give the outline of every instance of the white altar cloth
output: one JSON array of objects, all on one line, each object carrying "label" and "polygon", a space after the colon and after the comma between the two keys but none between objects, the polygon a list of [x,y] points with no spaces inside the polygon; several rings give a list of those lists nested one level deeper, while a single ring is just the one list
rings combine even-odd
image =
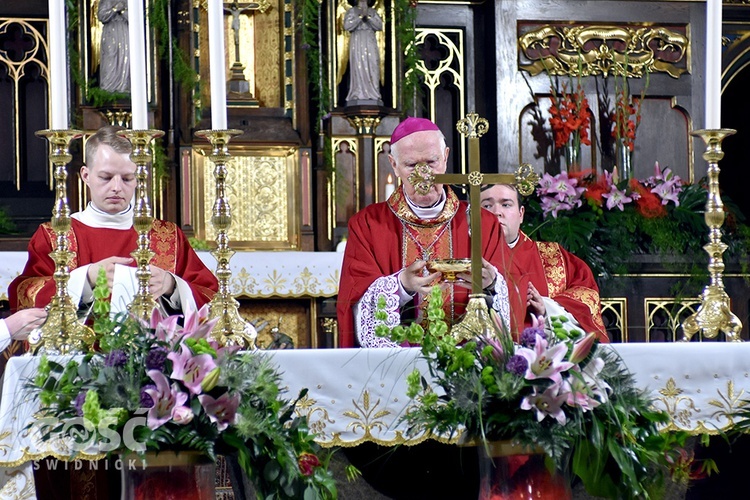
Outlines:
[{"label": "white altar cloth", "polygon": [[[333,349],[273,351],[269,353],[280,370],[287,399],[295,398],[302,388],[308,388],[308,393],[299,406],[301,412],[307,415],[312,429],[319,434],[317,440],[322,446],[353,446],[367,441],[383,445],[414,444],[434,436],[423,435],[408,437],[400,419],[411,402],[406,395],[406,376],[416,367],[427,377],[426,365],[418,349],[390,349]],[[750,399],[750,343],[658,343],[616,344],[612,346],[635,376],[637,385],[651,392],[656,407],[669,413],[671,421],[665,429],[682,429],[694,434],[706,433],[715,434],[729,428],[733,422],[720,413],[736,409],[743,399]],[[25,429],[39,403],[24,394],[23,386],[33,374],[37,361],[34,357],[13,357],[7,365],[0,404],[0,466],[11,467],[48,455],[61,456],[60,442],[40,449],[34,445]],[[4,469],[0,475],[15,471],[14,480],[33,481],[33,477],[24,476],[20,471],[32,469],[28,466],[20,469]]]},{"label": "white altar cloth", "polygon": [[[230,261],[232,276],[230,282],[230,291],[235,297],[258,298],[285,297],[331,297],[337,294],[343,252],[302,252],[238,251]],[[3,252],[0,261],[0,300],[8,300],[7,291],[11,281],[22,272],[28,258],[27,252]],[[209,251],[199,251],[198,255],[207,267],[213,271],[216,269],[216,261]]]}]

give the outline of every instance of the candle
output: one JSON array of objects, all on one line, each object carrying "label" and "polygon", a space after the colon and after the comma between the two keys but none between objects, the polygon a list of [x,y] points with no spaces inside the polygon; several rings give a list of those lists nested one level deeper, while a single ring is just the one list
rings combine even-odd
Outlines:
[{"label": "candle", "polygon": [[388,174],[386,181],[385,188],[385,199],[387,200],[395,190],[396,186],[394,182],[391,174]]},{"label": "candle", "polygon": [[132,120],[132,130],[148,130],[147,103],[146,60],[144,25],[145,21],[143,0],[128,0],[129,51],[130,63],[130,85]]},{"label": "candle", "polygon": [[721,47],[722,29],[722,0],[707,0],[706,65],[706,87],[705,110],[706,118],[705,129],[719,129],[721,120],[721,83],[722,61]]},{"label": "candle", "polygon": [[223,0],[208,0],[208,24],[210,72],[211,104],[211,118],[213,130],[227,130],[226,93],[226,82],[225,57]]},{"label": "candle", "polygon": [[68,99],[66,70],[67,66],[66,49],[67,45],[66,37],[64,0],[49,0],[49,34],[48,38],[49,56],[49,67],[50,101],[52,129],[59,130],[68,130]]}]

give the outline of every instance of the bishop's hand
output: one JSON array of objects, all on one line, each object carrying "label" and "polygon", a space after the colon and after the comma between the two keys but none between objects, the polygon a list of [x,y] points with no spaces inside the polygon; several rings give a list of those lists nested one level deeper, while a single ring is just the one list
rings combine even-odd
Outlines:
[{"label": "bishop's hand", "polygon": [[[485,290],[493,286],[497,278],[496,271],[493,265],[483,258],[482,259],[482,289]],[[455,283],[463,288],[472,289],[472,278],[471,273],[460,273],[455,276],[461,280]]]},{"label": "bishop's hand", "polygon": [[426,275],[423,272],[426,266],[426,262],[422,260],[417,260],[399,273],[398,278],[402,286],[406,292],[413,295],[417,293],[424,295],[428,294],[433,284],[442,277],[442,273],[436,272]]}]

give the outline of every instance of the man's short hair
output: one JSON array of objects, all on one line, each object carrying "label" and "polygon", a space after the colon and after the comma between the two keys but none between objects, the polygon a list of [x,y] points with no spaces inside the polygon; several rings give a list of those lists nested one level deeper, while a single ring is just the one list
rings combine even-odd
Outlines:
[{"label": "man's short hair", "polygon": [[119,135],[118,132],[125,129],[124,127],[108,125],[102,127],[86,141],[86,146],[85,161],[88,168],[92,168],[99,146],[106,145],[111,147],[117,154],[132,153],[132,146],[129,140]]},{"label": "man's short hair", "polygon": [[503,183],[498,184],[487,184],[481,186],[480,191],[484,191],[493,187],[497,185],[506,186],[512,189],[516,192],[517,198],[517,202],[519,207],[523,206],[523,202],[524,198],[518,190],[514,184]]}]

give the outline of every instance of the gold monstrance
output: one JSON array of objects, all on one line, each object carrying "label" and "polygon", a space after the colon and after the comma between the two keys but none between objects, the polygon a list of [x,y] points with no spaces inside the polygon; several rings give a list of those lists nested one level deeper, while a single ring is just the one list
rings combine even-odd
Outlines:
[{"label": "gold monstrance", "polygon": [[230,291],[230,279],[232,274],[229,262],[235,251],[230,248],[228,233],[232,221],[231,208],[226,192],[227,165],[230,155],[227,145],[231,138],[243,132],[239,130],[231,129],[229,130],[206,130],[195,132],[198,137],[206,139],[211,143],[212,151],[208,156],[215,166],[214,175],[216,183],[216,197],[211,221],[217,232],[216,238],[217,248],[211,253],[217,260],[216,274],[219,284],[218,290],[209,304],[209,318],[219,318],[212,332],[214,339],[222,345],[238,345],[244,348],[255,348],[256,329],[241,317],[238,310],[239,304]]},{"label": "gold monstrance", "polygon": [[51,226],[55,233],[54,249],[49,255],[55,263],[55,271],[53,277],[56,287],[55,294],[47,308],[48,316],[41,328],[36,330],[30,334],[29,341],[32,353],[40,352],[52,354],[66,354],[86,352],[95,340],[94,332],[89,328],[78,321],[77,308],[68,293],[67,285],[70,277],[69,263],[75,254],[69,250],[69,232],[71,227],[70,210],[67,198],[67,179],[68,175],[66,166],[72,159],[69,149],[70,141],[82,137],[82,132],[77,130],[44,130],[35,133],[49,140],[50,148],[49,158],[54,167],[54,173],[56,197],[52,213]]},{"label": "gold monstrance", "polygon": [[157,304],[150,291],[150,261],[154,254],[150,247],[150,232],[153,221],[152,211],[148,196],[148,188],[149,166],[153,157],[150,145],[153,139],[163,136],[165,132],[158,130],[123,130],[118,133],[129,140],[132,145],[132,151],[129,158],[136,164],[136,197],[134,209],[133,224],[138,234],[137,249],[131,253],[137,264],[135,274],[138,281],[138,289],[131,302],[128,306],[129,311],[137,318],[149,321]]},{"label": "gold monstrance", "polygon": [[482,282],[481,195],[481,185],[486,184],[514,184],[523,196],[531,194],[539,178],[530,165],[526,164],[521,165],[515,174],[483,174],[480,170],[479,138],[489,130],[488,121],[475,113],[471,113],[457,122],[457,131],[468,138],[469,148],[469,174],[442,174],[434,175],[431,168],[426,164],[417,164],[409,179],[419,193],[426,194],[434,183],[461,185],[468,184],[470,199],[471,258],[472,291],[466,313],[462,321],[452,327],[451,334],[458,340],[468,340],[482,330],[488,315],[488,310],[482,288]]},{"label": "gold monstrance", "polygon": [[725,156],[720,146],[723,139],[737,132],[732,129],[703,129],[694,131],[692,135],[702,137],[707,147],[702,156],[708,163],[709,190],[704,217],[709,230],[709,243],[703,247],[709,257],[708,269],[711,283],[705,287],[701,297],[701,304],[696,312],[683,321],[683,341],[689,341],[695,333],[701,332],[705,338],[715,338],[721,330],[729,341],[741,342],[740,334],[742,324],[738,317],[731,312],[730,299],[724,288],[722,274],[725,266],[722,255],[728,246],[721,241],[722,232],[721,227],[726,219],[719,190],[719,170],[718,162]]}]

